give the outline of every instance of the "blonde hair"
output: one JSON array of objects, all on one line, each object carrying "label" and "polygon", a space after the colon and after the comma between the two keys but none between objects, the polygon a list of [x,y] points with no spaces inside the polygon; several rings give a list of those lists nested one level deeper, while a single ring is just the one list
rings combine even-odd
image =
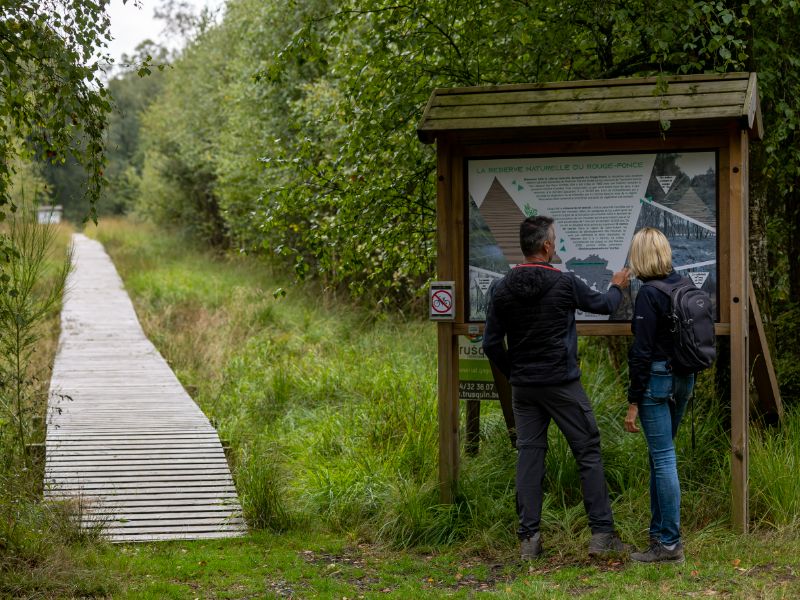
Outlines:
[{"label": "blonde hair", "polygon": [[672,270],[672,250],[666,237],[660,230],[650,227],[644,227],[635,234],[631,243],[629,258],[629,264],[634,275],[640,278],[657,278],[667,276]]}]

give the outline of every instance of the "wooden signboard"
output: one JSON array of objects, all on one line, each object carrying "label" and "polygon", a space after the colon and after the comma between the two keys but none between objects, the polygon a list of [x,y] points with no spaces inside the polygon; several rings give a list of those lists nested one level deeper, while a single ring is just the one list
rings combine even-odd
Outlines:
[{"label": "wooden signboard", "polygon": [[[747,442],[749,375],[754,364],[760,402],[780,415],[780,400],[761,324],[748,319],[758,309],[748,283],[748,143],[762,136],[756,74],[729,74],[568,82],[434,90],[417,130],[422,142],[437,144],[438,176],[437,232],[438,236],[438,279],[453,282],[452,318],[438,323],[440,480],[442,501],[451,502],[458,473],[460,447],[459,397],[465,395],[459,379],[459,351],[464,352],[460,337],[481,335],[490,285],[521,260],[518,238],[519,223],[528,215],[545,214],[555,218],[557,241],[556,267],[574,272],[597,290],[606,290],[611,274],[624,266],[631,237],[640,227],[653,225],[665,232],[673,247],[675,267],[709,293],[714,299],[717,335],[730,336],[733,508],[733,521],[740,530],[747,529]],[[577,314],[580,335],[630,335],[630,317],[637,286],[632,284],[626,303],[611,317]],[[467,450],[476,451],[480,399],[468,399]],[[508,383],[499,375],[490,393],[499,396],[509,428],[513,426]],[[751,358],[750,335],[760,336]]]}]

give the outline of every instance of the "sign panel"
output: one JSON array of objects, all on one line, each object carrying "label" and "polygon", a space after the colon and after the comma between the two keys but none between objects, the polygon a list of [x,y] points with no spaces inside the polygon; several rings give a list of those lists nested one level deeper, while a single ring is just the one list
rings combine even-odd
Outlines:
[{"label": "sign panel", "polygon": [[459,400],[499,400],[494,381],[489,361],[484,354],[482,346],[482,335],[461,335],[458,340]]},{"label": "sign panel", "polygon": [[[519,225],[527,216],[546,215],[555,219],[557,251],[552,263],[559,269],[573,272],[590,287],[599,291],[607,291],[613,273],[626,265],[631,240],[635,232],[645,226],[657,227],[666,235],[672,247],[674,268],[711,294],[716,315],[717,265],[717,157],[714,151],[482,159],[467,161],[469,205],[468,321],[485,320],[489,286],[514,266],[525,261],[519,246]],[[610,320],[629,320],[640,282],[635,279],[626,294],[626,301]],[[606,316],[579,312],[576,316],[582,320],[610,319]]]},{"label": "sign panel", "polygon": [[432,320],[453,320],[455,315],[455,285],[453,281],[445,282],[433,282],[430,284],[429,299],[429,318]]}]

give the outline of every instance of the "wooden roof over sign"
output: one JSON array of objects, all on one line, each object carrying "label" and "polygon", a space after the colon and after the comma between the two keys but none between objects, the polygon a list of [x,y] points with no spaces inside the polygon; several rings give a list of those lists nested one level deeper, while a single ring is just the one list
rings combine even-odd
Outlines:
[{"label": "wooden roof over sign", "polygon": [[528,84],[435,89],[418,126],[418,137],[425,143],[432,143],[439,133],[500,129],[606,126],[654,123],[695,123],[700,126],[713,120],[737,120],[750,131],[752,137],[762,138],[762,126],[755,73],[714,74]]}]

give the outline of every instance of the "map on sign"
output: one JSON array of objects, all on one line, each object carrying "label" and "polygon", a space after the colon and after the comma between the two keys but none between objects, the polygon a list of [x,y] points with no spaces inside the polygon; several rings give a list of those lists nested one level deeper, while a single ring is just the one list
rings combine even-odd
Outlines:
[{"label": "map on sign", "polygon": [[[607,290],[613,273],[626,265],[630,243],[635,231],[647,226],[656,227],[665,233],[672,247],[674,268],[710,294],[716,307],[717,271],[717,157],[714,151],[486,159],[467,161],[469,215],[468,244],[469,321],[484,320],[492,282],[525,260],[519,247],[519,224],[527,216],[546,215],[556,219],[556,254],[552,264],[562,270],[572,272],[591,288],[602,292]],[[630,318],[634,299],[641,282],[633,281],[624,304],[610,319],[625,320]],[[577,318],[587,320],[608,319],[608,316],[580,313]]]}]

